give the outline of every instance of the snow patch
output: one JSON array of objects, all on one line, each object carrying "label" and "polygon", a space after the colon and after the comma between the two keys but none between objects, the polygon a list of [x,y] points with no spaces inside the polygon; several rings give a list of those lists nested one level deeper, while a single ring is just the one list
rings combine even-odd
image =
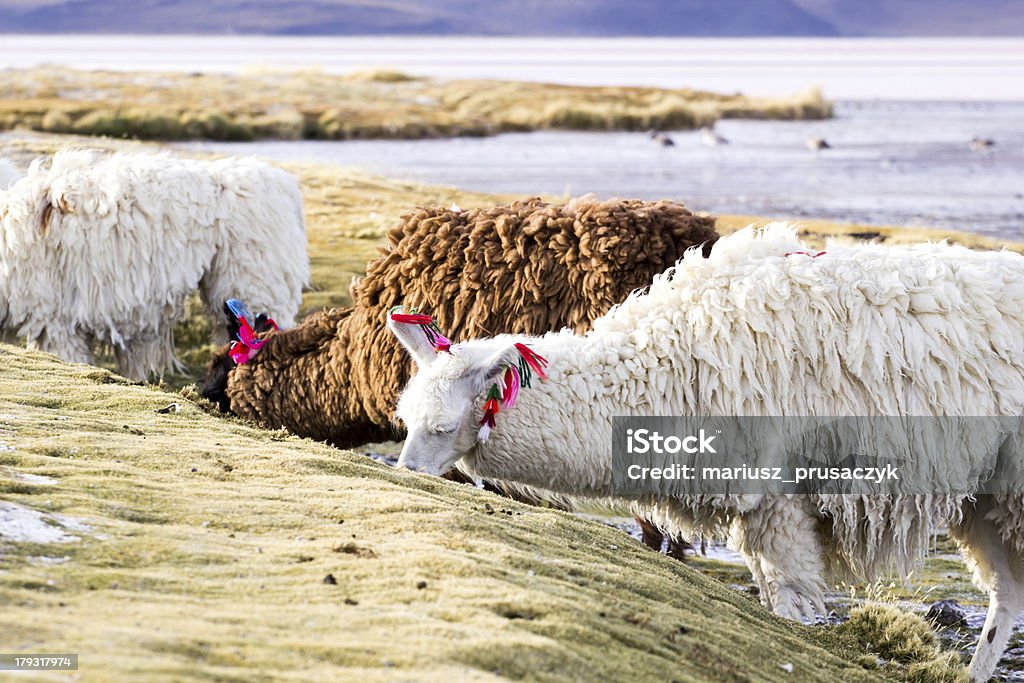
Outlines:
[{"label": "snow patch", "polygon": [[18,542],[47,543],[63,543],[79,541],[80,537],[67,533],[71,531],[82,533],[90,530],[89,526],[78,520],[62,515],[45,513],[13,503],[0,502],[0,537],[6,540]]}]

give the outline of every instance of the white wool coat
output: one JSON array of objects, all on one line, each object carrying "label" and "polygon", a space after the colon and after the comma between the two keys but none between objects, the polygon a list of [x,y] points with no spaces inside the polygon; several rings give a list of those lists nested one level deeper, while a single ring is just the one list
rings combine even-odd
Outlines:
[{"label": "white wool coat", "polygon": [[0,192],[5,191],[12,184],[22,175],[10,160],[4,158],[0,158]]},{"label": "white wool coat", "polygon": [[[946,244],[829,246],[821,257],[791,252],[811,251],[788,226],[774,225],[760,233],[750,228],[720,240],[706,259],[697,252],[688,253],[674,269],[657,278],[647,293],[638,293],[597,321],[586,337],[563,331],[536,338],[509,336],[467,342],[417,373],[403,396],[399,412],[413,436],[417,425],[455,423],[442,404],[473,406],[455,450],[478,476],[509,480],[573,495],[609,496],[613,415],[965,415],[1021,415],[1024,410],[1024,256],[1009,252],[980,252]],[[883,500],[848,495],[813,497],[813,507],[834,523],[829,537],[834,572],[859,574],[916,559],[924,552],[934,521],[959,514],[960,497],[906,496]],[[486,444],[468,436],[480,419],[483,392],[464,403],[450,393],[514,343],[521,340],[550,361],[548,381],[522,391],[517,406],[501,412]],[[762,503],[760,496],[697,496],[643,501],[667,526],[723,532],[735,514],[749,512]],[[406,463],[413,467],[432,447],[428,438],[406,445]],[[1007,532],[1024,539],[1020,522],[1007,513]],[[949,463],[948,472],[963,471],[962,463]],[[973,453],[964,457],[987,458],[993,454]]]},{"label": "white wool coat", "polygon": [[[457,344],[450,354],[433,354],[413,327],[392,324],[392,330],[417,359],[418,371],[400,398],[398,415],[410,430],[398,465],[437,474],[461,458],[464,467],[482,477],[507,480],[571,495],[598,497],[612,495],[612,418],[617,415],[828,416],[1004,416],[1017,425],[1024,408],[1024,256],[1008,252],[978,252],[946,244],[830,246],[816,258],[789,227],[775,225],[760,233],[748,229],[718,241],[707,260],[692,252],[651,286],[595,322],[592,332],[582,337],[563,332],[534,338],[508,336]],[[1019,493],[993,495],[980,490],[984,472],[1002,468],[1019,473],[1024,449],[1018,437],[965,448],[915,452],[927,470],[957,478],[957,495],[672,495],[644,497],[634,502],[650,518],[669,528],[727,534],[731,546],[743,554],[766,604],[783,617],[808,619],[824,612],[825,576],[868,578],[887,566],[907,570],[921,559],[938,522],[946,523],[972,567],[976,583],[990,592],[989,612],[969,670],[972,680],[988,680],[1007,644],[1015,617],[1024,611],[1024,497]],[[515,407],[501,411],[486,443],[476,438],[485,391],[508,362],[518,360],[515,341],[524,342],[550,361],[548,381],[523,390]]]},{"label": "white wool coat", "polygon": [[199,289],[211,314],[219,316],[223,300],[234,296],[245,301],[253,311],[266,311],[284,327],[293,324],[309,272],[301,194],[294,176],[252,159],[186,160],[163,154],[104,154],[91,151],[66,151],[33,163],[28,172],[0,197],[0,320],[34,345],[73,361],[91,362],[93,344],[109,345],[117,352],[122,371],[140,380],[151,372],[161,372],[174,362],[171,333],[189,294]]}]

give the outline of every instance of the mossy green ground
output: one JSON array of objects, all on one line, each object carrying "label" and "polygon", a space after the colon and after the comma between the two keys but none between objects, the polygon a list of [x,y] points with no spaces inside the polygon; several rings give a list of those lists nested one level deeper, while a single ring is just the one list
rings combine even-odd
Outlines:
[{"label": "mossy green ground", "polygon": [[[557,511],[528,507],[464,485],[388,468],[360,456],[208,414],[197,403],[149,387],[130,385],[101,369],[63,364],[49,356],[0,345],[0,426],[7,449],[0,456],[3,500],[81,520],[93,528],[76,543],[46,545],[5,543],[0,555],[0,626],[6,651],[78,652],[84,680],[493,680],[499,678],[541,680],[810,681],[871,680],[875,675],[852,661],[860,652],[851,637],[779,620],[743,595],[606,527]],[[55,485],[32,485],[12,478],[12,471],[52,477]],[[179,413],[154,412],[174,400],[183,405]],[[38,558],[67,556],[66,563],[48,564]]]}]

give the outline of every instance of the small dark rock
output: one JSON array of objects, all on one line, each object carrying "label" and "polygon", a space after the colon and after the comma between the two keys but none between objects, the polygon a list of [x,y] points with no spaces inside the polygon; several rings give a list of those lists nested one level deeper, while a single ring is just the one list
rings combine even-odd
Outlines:
[{"label": "small dark rock", "polygon": [[421,590],[425,589],[428,585],[426,581],[422,581],[417,582],[416,587],[417,589]]},{"label": "small dark rock", "polygon": [[303,563],[310,562],[314,560],[314,557],[310,556],[300,556],[296,559],[297,563]]},{"label": "small dark rock", "polygon": [[349,598],[344,599],[344,604],[354,606],[360,604],[356,600]]},{"label": "small dark rock", "polygon": [[334,552],[349,554],[365,558],[376,558],[377,556],[376,552],[371,548],[358,546],[357,544],[350,542],[333,547]]},{"label": "small dark rock", "polygon": [[685,635],[689,633],[689,629],[685,626],[681,625],[677,627],[677,632],[682,635]]},{"label": "small dark rock", "polygon": [[948,599],[935,602],[930,606],[925,618],[941,627],[953,627],[966,626],[966,611],[954,600]]},{"label": "small dark rock", "polygon": [[198,472],[198,469],[194,467],[192,469],[191,467],[191,472],[194,473]]},{"label": "small dark rock", "polygon": [[323,578],[323,583],[329,585],[337,585],[337,581],[333,574],[328,574]]}]

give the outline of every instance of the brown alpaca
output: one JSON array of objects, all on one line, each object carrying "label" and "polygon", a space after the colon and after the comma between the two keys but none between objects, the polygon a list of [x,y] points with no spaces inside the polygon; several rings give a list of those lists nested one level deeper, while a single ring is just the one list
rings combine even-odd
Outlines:
[{"label": "brown alpaca", "polygon": [[345,448],[373,441],[403,438],[391,417],[399,392],[412,374],[410,361],[384,323],[389,309],[402,303],[431,315],[446,335],[454,340],[508,333],[536,334],[568,327],[580,333],[590,329],[591,322],[675,263],[689,247],[702,247],[706,254],[717,238],[713,218],[696,216],[679,203],[620,200],[599,201],[589,195],[559,206],[536,198],[491,208],[463,211],[439,208],[418,209],[390,231],[383,256],[369,264],[367,275],[353,287],[354,307],[315,312],[294,328],[273,333],[250,363],[234,367],[224,349],[215,356],[202,394],[239,416]]}]

